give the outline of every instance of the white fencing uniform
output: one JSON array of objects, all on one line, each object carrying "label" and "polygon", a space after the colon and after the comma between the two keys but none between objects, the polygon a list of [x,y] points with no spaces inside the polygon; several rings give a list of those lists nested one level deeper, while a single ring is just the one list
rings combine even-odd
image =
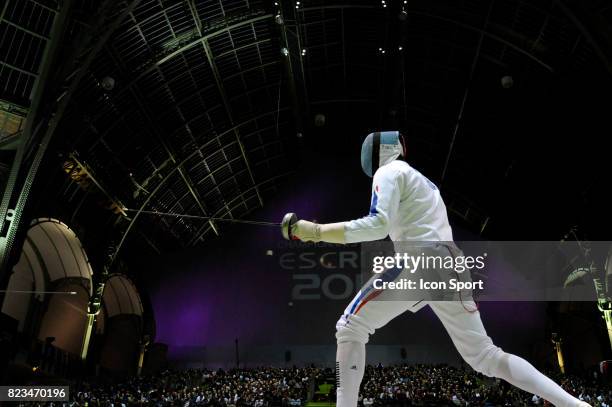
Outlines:
[{"label": "white fencing uniform", "polygon": [[378,169],[373,177],[371,208],[368,215],[362,218],[348,222],[345,227],[345,237],[347,243],[370,241],[384,239],[388,234],[393,241],[446,241],[451,242],[453,238],[447,215],[447,211],[438,189],[432,182],[404,161],[395,160]]},{"label": "white fencing uniform", "polygon": [[[427,304],[431,307],[442,323],[462,357],[475,370],[489,376],[501,378],[524,390],[538,395],[558,406],[578,406],[580,401],[573,397],[523,359],[505,352],[495,346],[483,327],[478,310],[473,301],[387,301],[375,300],[382,292],[369,289],[367,283],[350,303],[337,323],[337,374],[339,381],[337,389],[337,407],[355,407],[357,403],[359,386],[363,376],[365,361],[365,346],[371,334],[405,311],[415,311]],[[345,223],[345,239],[347,243],[380,240],[389,235],[394,242],[410,241],[453,242],[452,231],[448,221],[446,208],[437,187],[423,175],[404,161],[395,160],[390,162],[382,162],[373,179],[371,206],[369,216]]]}]

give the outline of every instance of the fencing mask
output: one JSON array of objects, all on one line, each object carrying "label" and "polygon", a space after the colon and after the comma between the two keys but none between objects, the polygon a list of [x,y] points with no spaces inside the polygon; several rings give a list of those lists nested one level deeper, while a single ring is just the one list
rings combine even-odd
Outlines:
[{"label": "fencing mask", "polygon": [[362,146],[361,155],[361,162],[364,172],[371,178],[378,168],[391,162],[399,157],[400,155],[405,156],[405,148],[403,142],[403,138],[398,131],[387,131],[385,132],[377,132],[369,134],[365,139]]}]

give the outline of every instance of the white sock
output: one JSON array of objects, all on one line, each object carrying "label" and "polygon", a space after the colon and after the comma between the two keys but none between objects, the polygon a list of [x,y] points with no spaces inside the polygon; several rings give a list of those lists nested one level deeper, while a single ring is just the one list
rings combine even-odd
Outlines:
[{"label": "white sock", "polygon": [[537,370],[529,363],[520,357],[510,354],[506,354],[501,357],[497,372],[494,375],[521,389],[544,398],[557,407],[562,407],[577,406],[579,401],[564,390],[560,386]]},{"label": "white sock", "polygon": [[337,344],[336,369],[336,384],[337,396],[336,407],[356,407],[358,402],[358,397],[360,384],[363,378],[365,367],[365,344],[357,342],[342,342]]}]

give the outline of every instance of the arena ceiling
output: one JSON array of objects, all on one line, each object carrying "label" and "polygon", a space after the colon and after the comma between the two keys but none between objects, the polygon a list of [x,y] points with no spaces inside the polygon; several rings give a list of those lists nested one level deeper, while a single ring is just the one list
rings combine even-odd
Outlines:
[{"label": "arena ceiling", "polygon": [[[125,212],[125,208],[218,217],[242,218],[261,206],[299,170],[300,150],[316,151],[322,142],[338,153],[348,143],[357,152],[365,132],[379,128],[399,128],[407,134],[418,165],[442,188],[452,212],[481,233],[500,210],[500,193],[509,204],[514,204],[519,185],[530,176],[520,163],[530,161],[537,152],[548,151],[554,135],[533,139],[553,117],[568,113],[550,100],[575,110],[582,84],[562,91],[557,85],[579,78],[602,93],[610,88],[611,54],[608,31],[612,8],[604,1],[534,0],[439,1],[423,0],[140,0],[100,2],[74,0],[67,37],[73,42],[101,21],[114,29],[103,40],[72,93],[54,136],[66,170],[77,183],[85,175],[90,193],[92,184],[112,202],[108,217],[125,232],[134,229],[154,243],[166,236],[189,247],[224,231],[219,223],[160,216],[139,217],[136,212]],[[1,0],[1,99],[9,103],[3,110],[3,119],[14,131],[3,131],[3,142],[23,127],[19,112],[36,104],[30,98],[42,65],[44,44],[49,40],[58,3],[51,0]],[[75,76],[86,57],[77,54],[66,81]],[[515,82],[511,89],[501,87],[500,78],[509,74]],[[580,182],[576,195],[582,196],[594,185]],[[577,125],[564,123],[551,125],[555,132]],[[60,100],[66,90],[61,88],[51,100]],[[78,209],[77,193],[68,200]],[[576,117],[596,115],[586,109]]]}]

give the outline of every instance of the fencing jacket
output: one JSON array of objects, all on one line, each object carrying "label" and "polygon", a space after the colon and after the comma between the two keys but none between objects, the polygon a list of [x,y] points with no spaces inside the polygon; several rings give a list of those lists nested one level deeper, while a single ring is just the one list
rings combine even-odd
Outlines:
[{"label": "fencing jacket", "polygon": [[374,175],[372,187],[372,196],[369,214],[365,217],[347,222],[345,226],[345,238],[347,243],[352,243],[384,239],[388,234],[393,241],[453,241],[452,231],[448,221],[447,211],[438,189],[433,183],[418,171],[402,160],[395,160],[379,168]]}]

